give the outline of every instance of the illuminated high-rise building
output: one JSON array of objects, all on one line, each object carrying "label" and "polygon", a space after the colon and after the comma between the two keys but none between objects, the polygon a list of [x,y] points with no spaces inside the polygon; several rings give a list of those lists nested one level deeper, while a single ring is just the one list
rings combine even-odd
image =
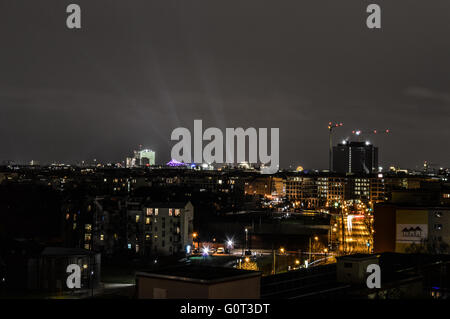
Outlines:
[{"label": "illuminated high-rise building", "polygon": [[155,152],[149,149],[143,149],[138,152],[138,156],[137,161],[138,162],[140,166],[155,165]]},{"label": "illuminated high-rise building", "polygon": [[350,142],[344,141],[333,148],[333,171],[340,173],[364,173],[369,174],[377,171],[378,167],[378,148],[368,142]]},{"label": "illuminated high-rise building", "polygon": [[135,150],[134,153],[133,157],[127,157],[126,160],[126,167],[129,168],[146,166],[150,166],[155,165],[155,152],[149,149],[141,149],[139,150]]}]

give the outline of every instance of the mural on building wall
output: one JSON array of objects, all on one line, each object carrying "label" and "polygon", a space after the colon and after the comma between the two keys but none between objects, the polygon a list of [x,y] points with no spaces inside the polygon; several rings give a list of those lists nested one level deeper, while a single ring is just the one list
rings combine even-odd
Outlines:
[{"label": "mural on building wall", "polygon": [[428,224],[397,224],[396,239],[398,243],[420,243],[424,241],[427,237],[428,233]]}]

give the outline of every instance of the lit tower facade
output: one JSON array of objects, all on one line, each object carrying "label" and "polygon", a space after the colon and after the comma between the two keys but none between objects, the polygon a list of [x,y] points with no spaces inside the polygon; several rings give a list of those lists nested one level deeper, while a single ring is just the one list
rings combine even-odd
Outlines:
[{"label": "lit tower facade", "polygon": [[143,149],[138,152],[138,156],[139,160],[138,162],[140,166],[153,165],[155,165],[155,152],[149,149]]},{"label": "lit tower facade", "polygon": [[370,174],[376,172],[378,168],[378,148],[368,142],[350,142],[344,141],[333,148],[333,171],[340,173],[361,173]]}]

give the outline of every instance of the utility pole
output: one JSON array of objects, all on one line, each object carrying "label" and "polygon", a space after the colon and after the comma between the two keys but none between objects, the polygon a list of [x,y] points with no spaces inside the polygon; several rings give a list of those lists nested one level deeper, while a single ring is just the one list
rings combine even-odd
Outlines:
[{"label": "utility pole", "polygon": [[346,244],[345,241],[345,230],[344,215],[342,207],[341,209],[341,221],[342,237],[343,253],[345,255]]},{"label": "utility pole", "polygon": [[276,255],[274,250],[272,247],[273,257],[273,273],[275,276],[276,272]]},{"label": "utility pole", "polygon": [[245,254],[248,250],[248,228],[245,228]]},{"label": "utility pole", "polygon": [[308,263],[311,263],[312,251],[311,237],[309,237],[309,254]]}]

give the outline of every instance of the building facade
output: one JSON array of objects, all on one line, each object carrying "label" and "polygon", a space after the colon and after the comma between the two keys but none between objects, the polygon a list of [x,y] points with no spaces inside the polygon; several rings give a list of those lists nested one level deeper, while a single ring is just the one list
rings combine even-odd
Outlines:
[{"label": "building facade", "polygon": [[390,252],[407,253],[420,252],[449,253],[450,237],[450,207],[414,206],[409,206],[385,204],[379,204],[375,210],[375,220],[374,227],[375,231],[374,242],[374,246],[375,252]]},{"label": "building facade", "polygon": [[187,247],[192,245],[194,209],[193,205],[189,202],[185,203],[146,203],[141,206],[133,208],[127,204],[128,226],[128,242],[127,247],[139,255],[147,256],[154,255],[175,255],[188,251]]},{"label": "building facade", "polygon": [[377,172],[378,168],[378,148],[367,142],[343,142],[334,147],[333,148],[333,171],[340,173],[363,173],[368,174]]}]

